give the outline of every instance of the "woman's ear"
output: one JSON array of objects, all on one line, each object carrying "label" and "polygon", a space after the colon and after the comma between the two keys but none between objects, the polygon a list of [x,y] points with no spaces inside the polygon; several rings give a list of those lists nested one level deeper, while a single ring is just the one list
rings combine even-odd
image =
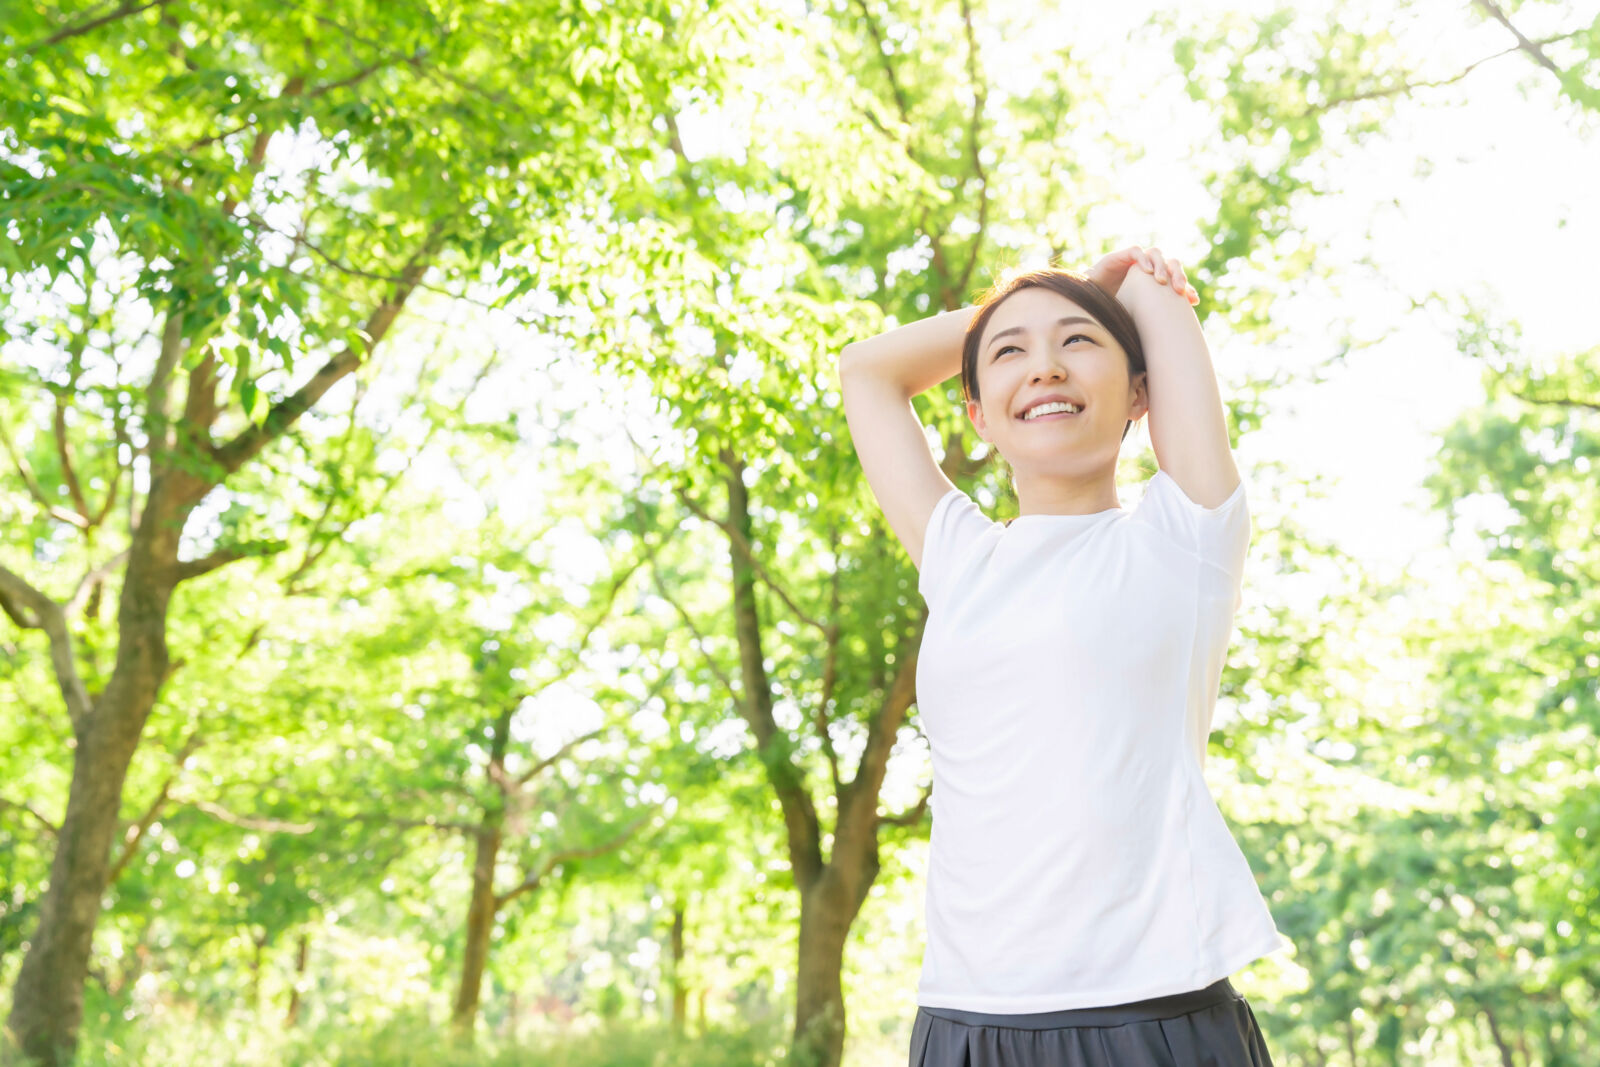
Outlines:
[{"label": "woman's ear", "polygon": [[1148,372],[1139,372],[1134,375],[1130,384],[1130,404],[1129,419],[1136,421],[1148,413],[1149,407],[1148,382]]},{"label": "woman's ear", "polygon": [[966,404],[967,413],[978,434],[982,440],[988,443],[987,428],[980,401],[968,400]]}]

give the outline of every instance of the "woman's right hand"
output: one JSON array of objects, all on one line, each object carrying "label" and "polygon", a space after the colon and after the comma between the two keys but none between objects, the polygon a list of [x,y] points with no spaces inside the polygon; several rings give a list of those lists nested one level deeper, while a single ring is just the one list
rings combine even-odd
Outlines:
[{"label": "woman's right hand", "polygon": [[[1154,260],[1150,253],[1138,245],[1129,247],[1109,254],[1097,262],[1088,272],[1088,277],[1103,290],[1114,297],[1119,291],[1128,270],[1135,265],[1152,274],[1156,273]],[[1181,265],[1176,259],[1169,259],[1164,262],[1165,271],[1163,277],[1185,278]],[[1199,302],[1198,292],[1185,279],[1182,293],[1192,306]]]}]

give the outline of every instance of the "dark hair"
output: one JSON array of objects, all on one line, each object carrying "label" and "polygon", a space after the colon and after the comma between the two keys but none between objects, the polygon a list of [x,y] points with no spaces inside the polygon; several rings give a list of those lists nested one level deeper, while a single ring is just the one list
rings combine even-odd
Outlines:
[{"label": "dark hair", "polygon": [[[1146,371],[1142,347],[1132,316],[1115,296],[1107,292],[1085,274],[1064,268],[1048,267],[1004,277],[979,295],[974,305],[976,310],[964,336],[961,374],[964,397],[969,401],[978,401],[980,397],[977,375],[977,362],[979,343],[988,322],[998,307],[1006,298],[1023,289],[1033,287],[1045,288],[1061,294],[1084,309],[1108,331],[1126,353],[1130,378]],[[1132,424],[1130,419],[1124,429],[1124,440]]]}]

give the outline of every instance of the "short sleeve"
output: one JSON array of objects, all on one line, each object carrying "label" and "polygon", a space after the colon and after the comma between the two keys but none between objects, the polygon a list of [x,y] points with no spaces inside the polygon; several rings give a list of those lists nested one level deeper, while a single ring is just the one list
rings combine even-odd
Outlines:
[{"label": "short sleeve", "polygon": [[1136,516],[1201,561],[1223,572],[1237,585],[1242,582],[1251,534],[1251,523],[1243,477],[1231,495],[1215,508],[1205,508],[1188,497],[1175,480],[1163,470],[1158,470],[1147,483],[1144,499],[1135,508]]},{"label": "short sleeve", "polygon": [[918,588],[931,609],[940,600],[951,575],[957,571],[960,563],[982,535],[995,525],[961,489],[952,489],[936,503],[930,516],[924,537],[919,571]]}]

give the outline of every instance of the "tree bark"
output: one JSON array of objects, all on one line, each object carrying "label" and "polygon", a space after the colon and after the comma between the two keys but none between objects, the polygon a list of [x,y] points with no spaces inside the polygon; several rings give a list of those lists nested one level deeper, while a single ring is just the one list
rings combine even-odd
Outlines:
[{"label": "tree bark", "polygon": [[681,1037],[685,1032],[687,1011],[688,993],[683,974],[685,954],[685,908],[680,897],[674,901],[673,918],[670,935],[671,983],[671,1027],[674,1033]]},{"label": "tree bark", "polygon": [[291,995],[285,1018],[285,1028],[293,1028],[298,1025],[302,1007],[302,987],[308,967],[309,951],[309,934],[303,931],[298,940],[294,977],[291,988]]},{"label": "tree bark", "polygon": [[105,691],[73,726],[77,737],[68,803],[33,939],[16,981],[10,1026],[23,1053],[47,1067],[58,1067],[74,1057],[83,1011],[83,992],[94,933],[110,871],[110,851],[117,827],[124,782],[143,729],[167,674],[166,616],[175,581],[170,564],[176,562],[181,528],[198,498],[194,478],[168,471],[154,477],[145,513],[131,550],[119,611],[119,641],[116,664]]},{"label": "tree bark", "polygon": [[1492,1039],[1499,1053],[1502,1067],[1517,1067],[1511,1050],[1503,1038],[1496,1018],[1491,1008],[1486,1005],[1481,1009],[1487,1022]]},{"label": "tree bark", "polygon": [[796,1023],[790,1058],[791,1067],[839,1067],[846,1031],[846,1012],[842,991],[842,973],[844,949],[857,908],[844,891],[839,877],[830,870],[810,891],[802,893],[798,956]]},{"label": "tree bark", "polygon": [[475,834],[475,850],[471,892],[466,922],[465,949],[461,975],[452,1014],[452,1025],[458,1035],[471,1039],[478,1013],[482,980],[490,950],[493,928],[500,905],[494,887],[495,872],[502,843],[505,807],[509,800],[506,790],[505,758],[516,705],[509,705],[500,713],[495,723],[487,778],[501,790],[499,802],[485,811]]},{"label": "tree bark", "polygon": [[496,819],[492,826],[487,823],[476,836],[476,841],[471,893],[466,921],[466,937],[463,964],[452,1014],[452,1025],[457,1032],[469,1036],[474,1028],[478,1012],[482,981],[490,951],[492,934],[497,911],[493,883],[494,873],[502,840],[501,829]]}]

